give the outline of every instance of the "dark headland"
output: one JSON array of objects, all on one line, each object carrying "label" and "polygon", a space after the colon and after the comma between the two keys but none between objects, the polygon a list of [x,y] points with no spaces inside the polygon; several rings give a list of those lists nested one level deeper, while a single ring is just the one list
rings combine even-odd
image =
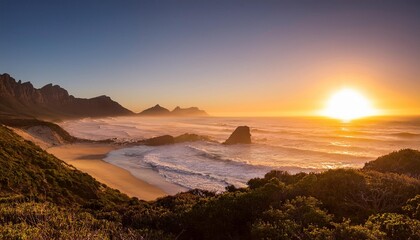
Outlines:
[{"label": "dark headland", "polygon": [[48,84],[41,88],[37,89],[29,82],[25,82],[17,81],[8,74],[2,74],[0,77],[0,117],[31,117],[47,119],[84,118],[82,117],[100,117],[113,116],[130,115],[134,113],[123,107],[118,103],[114,101],[109,97],[104,95],[88,99],[78,98],[71,95],[64,89],[57,85]]}]

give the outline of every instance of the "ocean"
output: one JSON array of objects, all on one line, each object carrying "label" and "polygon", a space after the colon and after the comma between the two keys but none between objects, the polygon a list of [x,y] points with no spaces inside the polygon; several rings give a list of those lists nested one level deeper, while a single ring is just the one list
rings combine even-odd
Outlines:
[{"label": "ocean", "polygon": [[[320,171],[337,168],[362,168],[365,162],[373,160],[382,155],[405,148],[420,149],[420,118],[403,118],[397,119],[383,118],[353,121],[348,123],[320,118],[230,118],[214,117],[186,118],[119,117],[111,118],[71,120],[59,124],[71,134],[78,137],[95,140],[114,138],[118,141],[134,141],[167,134],[175,136],[185,133],[192,133],[209,136],[214,142],[201,141],[162,146],[139,146],[123,148],[109,153],[104,160],[127,170],[135,176],[147,181],[144,177],[145,170],[150,170],[163,181],[169,182],[186,189],[199,188],[219,192],[224,191],[225,187],[232,184],[238,187],[244,187],[249,179],[263,176],[272,169],[289,171],[290,173]],[[246,125],[251,128],[253,145],[232,145],[228,146],[219,144],[227,139],[237,126]],[[161,183],[151,182],[149,183],[165,186]]]}]

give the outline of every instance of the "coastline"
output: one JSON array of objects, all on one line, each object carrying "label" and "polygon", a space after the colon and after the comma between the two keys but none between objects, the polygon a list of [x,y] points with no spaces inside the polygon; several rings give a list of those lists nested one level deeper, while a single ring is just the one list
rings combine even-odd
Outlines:
[{"label": "coastline", "polygon": [[76,143],[72,144],[66,144],[48,148],[46,151],[81,171],[87,173],[100,182],[105,184],[110,187],[117,189],[131,197],[136,197],[143,200],[149,201],[169,195],[169,194],[162,189],[145,181],[135,177],[128,171],[112,164],[108,163],[103,160],[109,152],[118,149],[122,147],[113,144],[95,143]]}]

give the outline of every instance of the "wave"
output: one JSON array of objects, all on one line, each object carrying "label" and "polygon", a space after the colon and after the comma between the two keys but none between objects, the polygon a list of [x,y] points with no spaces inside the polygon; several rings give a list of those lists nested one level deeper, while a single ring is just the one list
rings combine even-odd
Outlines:
[{"label": "wave", "polygon": [[[299,156],[304,155],[308,156],[325,157],[328,159],[340,158],[341,159],[345,158],[350,159],[358,158],[359,159],[364,159],[368,160],[372,158],[373,157],[354,153],[347,152],[349,153],[344,153],[334,152],[318,149],[319,150],[313,149],[308,149],[292,147],[284,146],[277,146],[265,144],[257,144],[269,148],[273,152],[281,152],[290,154],[291,156],[295,156],[295,155]],[[346,146],[342,148],[346,149]]]},{"label": "wave", "polygon": [[413,133],[407,132],[400,132],[396,133],[389,134],[387,135],[397,137],[404,138],[420,138],[420,134]]},{"label": "wave", "polygon": [[[272,168],[265,166],[256,166],[242,162],[236,161],[233,159],[212,153],[197,146],[193,146],[188,144],[175,144],[175,145],[159,147],[141,146],[124,149],[120,149],[118,154],[110,157],[114,159],[108,159],[109,162],[114,163],[118,161],[120,166],[127,168],[135,169],[135,166],[145,166],[157,172],[168,181],[189,189],[206,186],[205,189],[219,191],[223,191],[225,187],[231,184],[241,187],[251,178],[262,176]],[[207,145],[201,142],[196,145]],[[220,145],[219,148],[224,147]]]},{"label": "wave", "polygon": [[212,153],[208,151],[203,148],[200,148],[189,145],[187,145],[186,148],[194,152],[199,156],[207,158],[212,160],[219,161],[223,161],[233,163],[239,163],[232,158],[224,157],[220,154]]},{"label": "wave", "polygon": [[[211,181],[215,181],[225,186],[230,185],[228,184],[230,183],[225,180],[211,174],[192,170],[193,169],[188,169],[177,166],[170,164],[166,164],[160,161],[150,160],[149,161],[146,157],[145,160],[146,164],[147,163],[154,169],[160,173],[166,178],[168,178],[167,173],[169,172],[174,173],[178,175],[185,175],[189,177],[193,176],[205,179]],[[188,183],[183,182],[179,182],[177,183],[185,187],[190,188]]]}]

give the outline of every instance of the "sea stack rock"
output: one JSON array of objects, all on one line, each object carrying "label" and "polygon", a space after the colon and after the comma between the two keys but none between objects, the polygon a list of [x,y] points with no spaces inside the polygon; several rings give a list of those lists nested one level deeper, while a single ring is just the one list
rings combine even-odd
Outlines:
[{"label": "sea stack rock", "polygon": [[251,139],[250,128],[247,126],[240,126],[235,129],[235,130],[230,136],[223,144],[229,145],[236,144],[249,144],[251,143]]}]

